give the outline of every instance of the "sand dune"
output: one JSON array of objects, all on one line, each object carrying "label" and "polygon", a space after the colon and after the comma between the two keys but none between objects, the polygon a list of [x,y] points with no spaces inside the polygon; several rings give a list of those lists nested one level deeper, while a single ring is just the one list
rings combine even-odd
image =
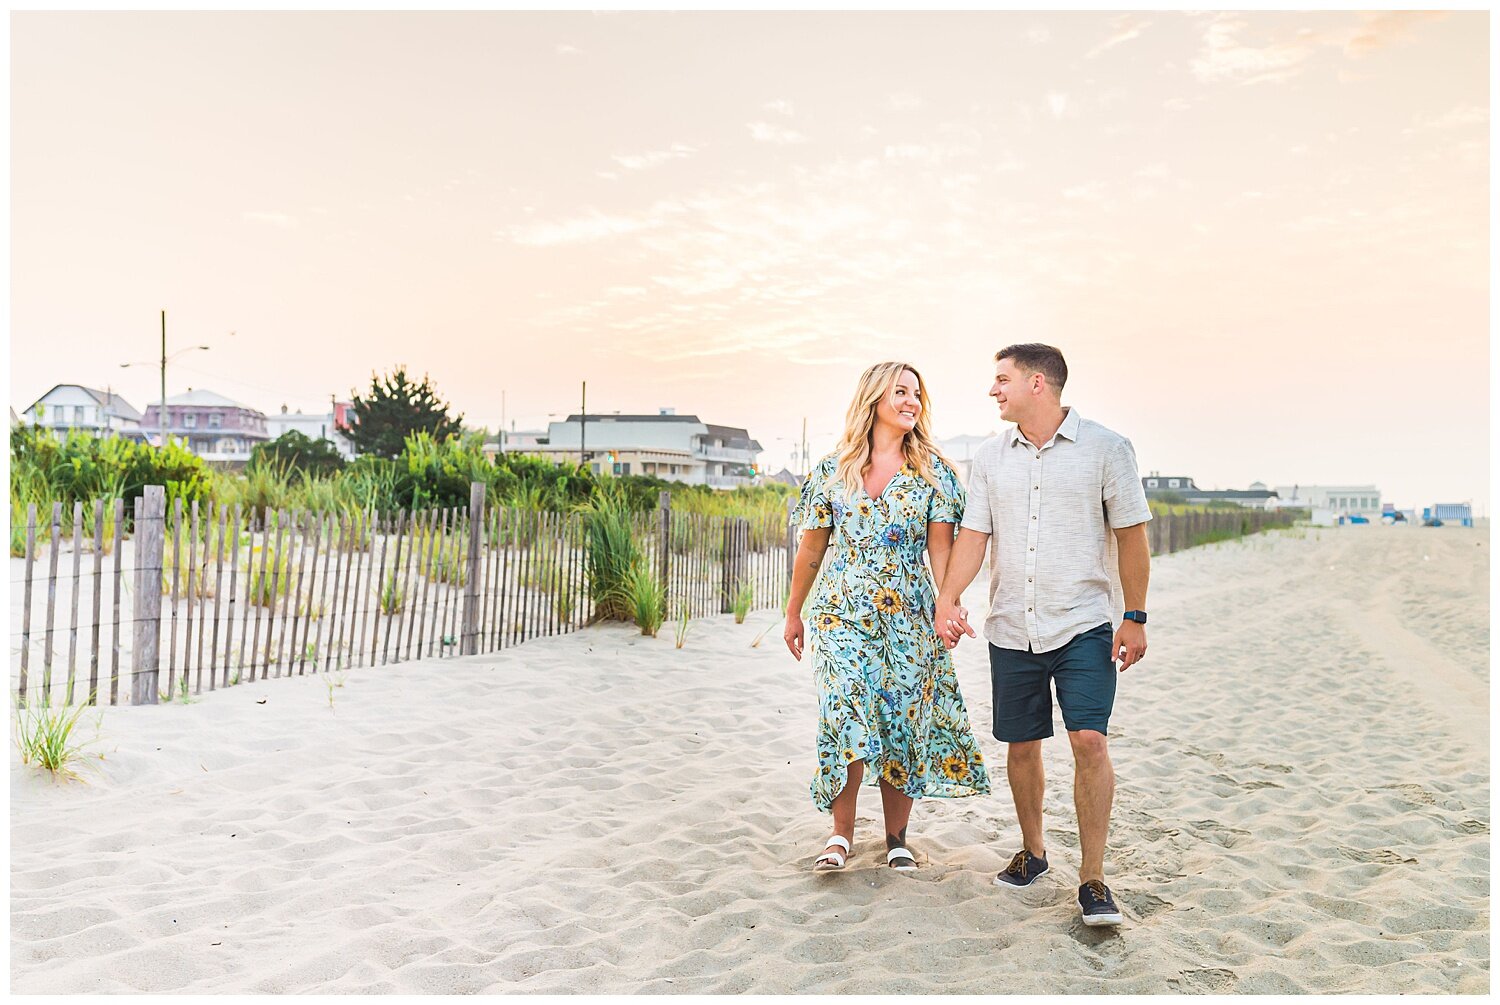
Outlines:
[{"label": "sand dune", "polygon": [[[874,792],[865,794],[851,868],[836,875],[808,871],[828,826],[808,800],[815,707],[810,665],[791,661],[774,627],[757,649],[749,645],[771,616],[695,622],[684,649],[616,625],[534,642],[498,655],[354,670],[332,693],[321,676],[273,680],[211,694],[194,704],[105,710],[89,785],[56,785],[12,757],[12,989],[17,992],[679,992],[1485,992],[1489,989],[1488,532],[1374,527],[1285,532],[1156,559],[1149,658],[1123,680],[1112,733],[1119,788],[1107,870],[1128,918],[1118,932],[1084,929],[1072,903],[1078,854],[1065,738],[1048,743],[1047,835],[1055,870],[1028,891],[1000,891],[989,882],[1020,841],[1006,790],[977,800],[919,802],[910,832],[922,869],[902,875],[885,868]],[[1004,749],[989,736],[988,670],[982,645],[965,642],[956,664],[984,751],[1001,781]]]}]

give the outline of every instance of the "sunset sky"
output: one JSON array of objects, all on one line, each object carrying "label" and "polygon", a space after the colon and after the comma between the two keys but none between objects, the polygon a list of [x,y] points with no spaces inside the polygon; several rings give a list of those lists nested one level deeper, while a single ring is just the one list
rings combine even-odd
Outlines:
[{"label": "sunset sky", "polygon": [[578,409],[579,382],[587,379],[590,411],[654,412],[660,406],[751,430],[772,469],[788,464],[805,416],[814,455],[832,448],[859,371],[876,360],[907,359],[928,378],[938,436],[994,433],[1001,425],[987,393],[996,349],[1018,341],[1060,345],[1073,371],[1063,401],[1133,439],[1141,466],[1219,486],[1372,482],[1403,508],[1466,499],[1488,514],[1488,15],[1472,13],[1280,14],[13,14],[11,404],[19,411],[57,382],[112,385],[142,410],[157,395],[157,372],[117,364],[154,357],[165,308],[170,349],[208,342],[169,371],[168,394],[205,387],[264,409],[317,409],[398,363],[429,374],[469,425],[499,426],[502,407],[521,430]]}]

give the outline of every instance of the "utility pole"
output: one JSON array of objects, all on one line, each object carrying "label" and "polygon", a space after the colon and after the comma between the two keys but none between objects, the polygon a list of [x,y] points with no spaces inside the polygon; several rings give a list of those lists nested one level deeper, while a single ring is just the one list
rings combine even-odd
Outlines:
[{"label": "utility pole", "polygon": [[161,441],[160,446],[165,449],[166,443],[166,365],[167,361],[166,344],[166,332],[165,311],[164,308],[161,312],[161,354],[160,377],[160,400],[159,425]]},{"label": "utility pole", "polygon": [[586,450],[586,424],[587,420],[586,403],[586,380],[582,384],[582,395],[580,433],[580,459],[581,463],[587,463],[588,457]]},{"label": "utility pole", "polygon": [[502,456],[506,453],[506,391],[502,388],[502,414],[499,435],[499,451]]},{"label": "utility pole", "polygon": [[809,470],[809,463],[807,437],[807,420],[805,416],[803,419],[801,453],[802,469],[802,474],[805,479]]}]

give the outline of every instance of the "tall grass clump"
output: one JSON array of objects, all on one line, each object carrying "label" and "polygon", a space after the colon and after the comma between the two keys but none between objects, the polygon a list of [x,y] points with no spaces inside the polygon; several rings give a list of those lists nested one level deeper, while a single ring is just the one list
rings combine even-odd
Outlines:
[{"label": "tall grass clump", "polygon": [[731,609],[735,617],[736,624],[743,624],[746,617],[753,605],[754,595],[753,585],[748,582],[742,582],[732,596],[731,603]]},{"label": "tall grass clump", "polygon": [[247,588],[247,599],[249,603],[261,606],[270,606],[274,597],[283,598],[287,596],[290,588],[291,556],[289,551],[284,550],[278,554],[273,546],[264,548],[258,546],[252,549],[252,553],[264,553],[253,558],[255,569]]},{"label": "tall grass clump", "polygon": [[687,603],[681,603],[675,625],[675,647],[679,649],[683,648],[690,626],[690,618],[689,609]]},{"label": "tall grass clump", "polygon": [[635,620],[636,616],[628,597],[627,583],[636,580],[635,570],[641,563],[641,555],[633,538],[630,502],[624,491],[606,482],[601,484],[593,499],[584,507],[586,532],[589,544],[587,555],[591,599],[594,606],[595,620]]},{"label": "tall grass clump", "polygon": [[665,618],[666,598],[666,589],[645,561],[638,561],[628,571],[622,584],[622,599],[632,619],[640,627],[642,635],[655,637]]},{"label": "tall grass clump", "polygon": [[405,593],[394,572],[389,572],[381,590],[379,601],[379,608],[384,615],[392,615],[400,613],[404,610],[405,602]]},{"label": "tall grass clump", "polygon": [[32,765],[48,770],[54,777],[81,779],[72,766],[82,759],[84,749],[95,740],[81,740],[77,734],[78,721],[89,706],[81,704],[71,709],[64,707],[53,707],[46,703],[38,705],[21,705],[16,708],[15,739],[23,764]]}]

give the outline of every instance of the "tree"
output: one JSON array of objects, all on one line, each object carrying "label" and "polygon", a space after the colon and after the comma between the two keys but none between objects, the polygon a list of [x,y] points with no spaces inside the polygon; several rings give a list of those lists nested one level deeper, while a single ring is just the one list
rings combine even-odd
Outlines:
[{"label": "tree", "polygon": [[450,418],[448,404],[438,398],[429,376],[425,374],[420,384],[410,381],[404,364],[396,367],[389,376],[384,378],[372,373],[372,382],[368,398],[353,395],[353,420],[347,433],[357,452],[393,459],[401,453],[406,437],[415,432],[426,432],[439,442],[451,435],[461,433],[462,414]]},{"label": "tree", "polygon": [[344,463],[343,458],[332,444],[324,440],[313,440],[294,428],[274,440],[256,445],[252,450],[251,457],[247,467],[252,470],[265,466],[283,469],[289,472],[301,471],[315,477],[330,475],[341,469]]}]

